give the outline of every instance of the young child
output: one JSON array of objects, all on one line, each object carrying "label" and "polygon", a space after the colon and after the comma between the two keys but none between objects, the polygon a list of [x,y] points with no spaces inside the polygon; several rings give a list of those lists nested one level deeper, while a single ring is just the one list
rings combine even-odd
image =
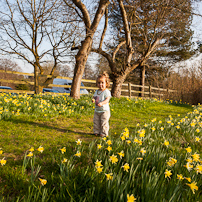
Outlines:
[{"label": "young child", "polygon": [[95,93],[92,100],[95,104],[95,109],[93,122],[94,124],[93,130],[95,135],[103,137],[108,136],[109,126],[110,111],[109,102],[111,95],[110,91],[107,89],[110,85],[109,75],[105,72],[103,72],[103,73],[99,75],[96,81],[96,83],[99,89],[95,91]]}]

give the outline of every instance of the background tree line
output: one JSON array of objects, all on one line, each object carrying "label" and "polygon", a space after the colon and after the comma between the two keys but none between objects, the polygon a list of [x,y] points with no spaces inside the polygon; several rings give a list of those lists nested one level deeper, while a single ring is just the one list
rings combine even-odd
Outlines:
[{"label": "background tree line", "polygon": [[[127,80],[133,82],[137,81],[142,84],[155,82],[155,85],[164,86],[170,73],[170,67],[178,61],[186,60],[195,55],[198,50],[193,48],[192,39],[193,33],[191,26],[193,15],[193,1],[189,0],[115,0],[111,1],[107,0],[93,0],[89,1],[73,0],[53,0],[49,1],[43,0],[1,0],[1,7],[5,9],[0,11],[0,51],[2,55],[11,55],[24,60],[33,66],[35,75],[35,92],[38,93],[52,81],[44,75],[49,74],[55,76],[59,74],[65,76],[70,72],[70,66],[66,65],[69,61],[73,61],[73,81],[71,91],[71,96],[78,99],[80,96],[80,86],[82,77],[87,78],[87,75],[91,75],[91,78],[95,78],[98,73],[104,69],[108,70],[111,79],[113,83],[111,92],[113,96],[120,97],[122,83]],[[91,53],[97,54],[95,59],[99,58],[98,64],[93,70],[89,60]]]}]

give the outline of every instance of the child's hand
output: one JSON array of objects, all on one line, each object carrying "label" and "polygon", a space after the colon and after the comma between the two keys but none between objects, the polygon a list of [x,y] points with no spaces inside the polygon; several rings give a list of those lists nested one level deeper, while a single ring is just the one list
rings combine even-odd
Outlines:
[{"label": "child's hand", "polygon": [[95,103],[95,99],[93,97],[92,102]]},{"label": "child's hand", "polygon": [[100,102],[97,106],[101,107],[102,106],[103,106],[102,102]]}]

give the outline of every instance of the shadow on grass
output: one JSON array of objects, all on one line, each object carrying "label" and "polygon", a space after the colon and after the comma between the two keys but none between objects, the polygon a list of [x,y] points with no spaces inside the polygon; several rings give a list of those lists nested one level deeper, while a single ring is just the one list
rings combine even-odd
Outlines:
[{"label": "shadow on grass", "polygon": [[175,106],[189,109],[193,109],[193,107],[192,106],[187,104],[184,104],[180,103],[182,104],[173,102],[168,104]]},{"label": "shadow on grass", "polygon": [[54,126],[49,125],[46,123],[39,123],[32,121],[20,119],[12,119],[8,120],[4,120],[4,121],[8,121],[13,123],[16,124],[26,124],[34,126],[43,128],[47,129],[54,130],[64,133],[72,133],[82,135],[90,135],[94,136],[94,134],[90,132],[89,133],[80,131],[76,131],[76,130],[69,129],[69,125],[67,128],[61,128]]}]

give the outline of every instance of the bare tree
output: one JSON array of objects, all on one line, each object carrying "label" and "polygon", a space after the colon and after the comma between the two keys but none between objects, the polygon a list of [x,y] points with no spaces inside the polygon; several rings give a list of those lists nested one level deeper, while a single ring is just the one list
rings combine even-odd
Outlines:
[{"label": "bare tree", "polygon": [[64,61],[63,57],[67,55],[67,49],[70,45],[68,41],[72,42],[73,33],[76,28],[72,23],[74,21],[73,14],[63,9],[64,7],[63,2],[56,0],[46,1],[48,0],[2,0],[0,15],[0,50],[1,54],[5,54],[14,55],[26,61],[34,67],[35,81],[35,92],[38,93],[42,91],[42,87],[48,85],[49,79],[42,83],[40,79],[44,74],[43,62],[52,61],[53,65],[50,74],[53,75],[58,63]]},{"label": "bare tree", "polygon": [[[16,62],[14,62],[7,58],[0,58],[0,70],[9,71],[18,71],[18,72],[22,71],[21,69]],[[14,74],[10,74],[5,72],[1,72],[0,75],[0,85],[8,85],[13,88],[15,88],[15,85],[13,84],[8,83],[3,80],[10,80],[23,79],[23,76],[21,75]]]},{"label": "bare tree", "polygon": [[[102,46],[105,31],[101,38],[99,48],[93,48],[92,51],[99,53],[107,59],[112,72],[111,77],[113,82],[112,91],[112,95],[116,97],[120,97],[122,84],[130,73],[137,67],[144,67],[147,63],[148,59],[153,56],[153,59],[158,56],[157,53],[162,54],[160,55],[166,54],[171,57],[173,56],[180,57],[179,52],[180,51],[184,51],[182,55],[186,56],[187,52],[185,51],[185,46],[189,51],[190,43],[190,39],[192,34],[189,28],[191,21],[191,1],[177,0],[178,1],[170,0],[161,1],[141,0],[134,1],[126,0],[117,0],[110,11],[110,23],[112,26],[113,34],[113,44],[109,43],[108,49],[103,49]],[[105,29],[107,29],[108,17],[106,13],[105,18]],[[172,49],[173,51],[167,52]],[[180,47],[184,48],[183,50]]]},{"label": "bare tree", "polygon": [[64,1],[68,7],[73,9],[77,12],[78,16],[85,26],[85,34],[84,38],[81,42],[81,43],[77,48],[79,49],[77,54],[76,55],[76,62],[74,70],[74,74],[73,81],[71,89],[71,94],[69,95],[74,98],[79,99],[80,97],[80,89],[81,81],[84,71],[86,62],[91,51],[93,40],[94,35],[97,29],[102,17],[106,11],[109,4],[109,0],[99,0],[97,4],[94,4],[95,6],[94,10],[96,11],[94,15],[92,17],[86,6],[81,0],[64,0]]}]

